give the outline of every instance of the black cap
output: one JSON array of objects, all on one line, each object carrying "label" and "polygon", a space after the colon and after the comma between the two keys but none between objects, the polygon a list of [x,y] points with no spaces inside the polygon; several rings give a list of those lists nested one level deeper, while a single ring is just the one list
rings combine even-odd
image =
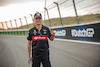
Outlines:
[{"label": "black cap", "polygon": [[40,17],[41,19],[42,17],[41,13],[35,13],[34,16],[34,18]]}]

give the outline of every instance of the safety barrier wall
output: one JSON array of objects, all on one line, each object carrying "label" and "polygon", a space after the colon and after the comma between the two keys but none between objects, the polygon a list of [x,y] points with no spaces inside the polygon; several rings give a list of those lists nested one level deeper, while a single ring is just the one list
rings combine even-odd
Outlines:
[{"label": "safety barrier wall", "polygon": [[10,30],[6,31],[6,30],[4,31],[0,31],[0,34],[3,35],[16,35],[27,36],[28,30],[29,29],[25,30]]},{"label": "safety barrier wall", "polygon": [[54,28],[55,34],[55,38],[68,39],[82,40],[89,41],[93,41],[100,42],[100,23],[94,23],[90,24],[85,24],[83,25],[81,24],[73,26],[65,27],[58,28]]},{"label": "safety barrier wall", "polygon": [[[82,40],[89,41],[93,41],[100,42],[100,23],[93,23],[91,24],[81,24],[75,25],[71,26],[73,25],[69,26],[65,26],[57,27],[52,27],[55,33],[55,38],[68,39]],[[24,30],[15,30],[11,31],[13,30],[7,31],[0,31],[0,34],[3,35],[16,35],[27,36],[28,30],[28,29]]]}]

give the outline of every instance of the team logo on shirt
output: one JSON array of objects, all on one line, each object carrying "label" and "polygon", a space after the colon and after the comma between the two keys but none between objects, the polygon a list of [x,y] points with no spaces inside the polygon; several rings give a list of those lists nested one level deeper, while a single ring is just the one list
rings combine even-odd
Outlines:
[{"label": "team logo on shirt", "polygon": [[43,30],[44,32],[45,35],[47,30]]},{"label": "team logo on shirt", "polygon": [[36,31],[35,29],[33,33],[35,36],[37,32]]},{"label": "team logo on shirt", "polygon": [[41,40],[47,40],[48,35],[47,37],[47,35],[43,35],[41,38],[40,35],[36,35],[38,36],[32,36],[32,40],[34,41]]}]

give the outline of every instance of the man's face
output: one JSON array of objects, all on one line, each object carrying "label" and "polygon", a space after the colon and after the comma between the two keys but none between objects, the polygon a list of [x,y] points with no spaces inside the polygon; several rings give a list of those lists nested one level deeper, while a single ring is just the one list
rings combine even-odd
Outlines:
[{"label": "man's face", "polygon": [[40,25],[42,21],[42,18],[38,17],[34,19],[34,21],[36,25]]}]

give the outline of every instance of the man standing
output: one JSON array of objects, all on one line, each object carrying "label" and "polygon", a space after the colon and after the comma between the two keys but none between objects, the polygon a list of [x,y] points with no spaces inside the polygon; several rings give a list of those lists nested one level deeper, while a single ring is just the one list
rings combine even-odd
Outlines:
[{"label": "man standing", "polygon": [[[29,59],[28,57],[28,63],[30,63],[30,59],[33,63],[32,62],[32,67],[40,67],[40,63],[42,63],[43,67],[51,67],[51,65],[49,59],[49,48],[48,37],[52,42],[54,40],[55,34],[52,28],[52,30],[51,30],[47,27],[43,26],[41,22],[42,22],[42,15],[39,13],[35,13],[34,16],[35,27],[31,28],[29,31],[27,38],[27,47]],[[31,39],[32,41],[32,58],[30,57],[31,43]]]}]

